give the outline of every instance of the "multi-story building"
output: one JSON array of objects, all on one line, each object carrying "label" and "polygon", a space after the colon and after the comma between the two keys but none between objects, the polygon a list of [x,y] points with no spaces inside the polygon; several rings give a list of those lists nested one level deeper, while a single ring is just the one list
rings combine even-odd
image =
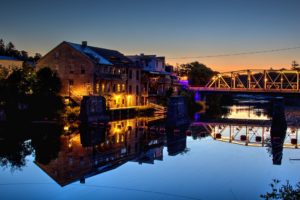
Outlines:
[{"label": "multi-story building", "polygon": [[111,50],[107,49],[90,46],[88,46],[86,41],[82,42],[82,45],[64,41],[54,48],[38,61],[36,68],[49,67],[53,70],[55,70],[61,79],[62,85],[61,95],[69,97],[79,101],[84,95],[100,95],[105,97],[108,105],[111,108],[125,107],[141,105],[141,68],[121,53],[115,50]]},{"label": "multi-story building", "polygon": [[156,103],[157,97],[165,95],[167,91],[172,88],[175,93],[178,89],[179,84],[176,76],[171,73],[171,67],[166,67],[165,62],[165,57],[158,57],[155,55],[149,55],[139,54],[141,55],[126,56],[134,63],[142,68],[142,101],[146,104],[149,102]]}]

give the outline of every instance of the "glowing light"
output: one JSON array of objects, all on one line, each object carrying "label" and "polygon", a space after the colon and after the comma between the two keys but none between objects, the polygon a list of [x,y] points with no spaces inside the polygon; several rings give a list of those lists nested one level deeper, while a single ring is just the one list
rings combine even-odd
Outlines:
[{"label": "glowing light", "polygon": [[116,95],[115,98],[116,100],[120,99],[120,95]]},{"label": "glowing light", "polygon": [[188,79],[188,77],[187,76],[184,76],[180,77],[180,80],[185,81],[189,80]]},{"label": "glowing light", "polygon": [[64,131],[69,131],[69,126],[65,125],[67,126],[64,126],[64,129],[63,127]]}]

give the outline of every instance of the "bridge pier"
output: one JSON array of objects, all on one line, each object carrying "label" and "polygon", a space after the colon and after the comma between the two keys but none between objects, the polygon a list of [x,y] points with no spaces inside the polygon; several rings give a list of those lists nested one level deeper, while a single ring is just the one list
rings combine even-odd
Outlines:
[{"label": "bridge pier", "polygon": [[197,91],[196,89],[195,93],[195,97],[194,98],[195,102],[203,101],[204,103],[206,101],[206,97],[205,94],[201,94],[198,89]]}]

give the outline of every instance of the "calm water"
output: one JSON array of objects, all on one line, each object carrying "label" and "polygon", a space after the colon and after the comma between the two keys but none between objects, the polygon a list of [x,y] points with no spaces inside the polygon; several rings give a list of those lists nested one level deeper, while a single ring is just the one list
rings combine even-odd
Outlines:
[{"label": "calm water", "polygon": [[[300,161],[290,159],[300,158],[300,151],[291,143],[292,139],[297,137],[298,128],[294,126],[289,126],[283,140],[283,153],[272,150],[272,142],[270,142],[270,118],[263,108],[250,105],[237,105],[227,107],[227,112],[217,119],[205,119],[202,115],[197,117],[197,120],[188,126],[170,130],[165,128],[164,120],[157,118],[138,118],[111,122],[106,126],[79,131],[59,137],[52,137],[48,134],[44,134],[26,142],[16,146],[21,156],[14,155],[13,148],[10,144],[11,151],[1,153],[0,199],[6,199],[204,199],[259,199],[259,195],[271,190],[269,185],[274,178],[284,181],[289,180],[293,185],[300,180]],[[23,145],[29,149],[33,147],[33,151],[22,161],[21,157],[27,155]],[[6,140],[0,139],[1,145],[6,144]],[[10,160],[18,161],[12,167]]]}]

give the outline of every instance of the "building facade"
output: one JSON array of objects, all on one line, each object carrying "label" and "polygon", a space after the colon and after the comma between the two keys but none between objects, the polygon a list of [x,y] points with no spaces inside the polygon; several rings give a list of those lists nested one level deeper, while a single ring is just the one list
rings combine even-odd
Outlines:
[{"label": "building facade", "polygon": [[171,88],[174,93],[177,92],[179,84],[176,76],[171,71],[166,69],[172,69],[170,66],[166,68],[165,61],[165,57],[159,57],[155,55],[147,55],[142,54],[138,55],[133,55],[127,56],[131,61],[135,63],[135,65],[142,67],[142,94],[141,98],[143,103],[146,104],[150,102],[153,103],[157,103],[158,96],[164,96]]},{"label": "building facade", "polygon": [[37,65],[37,69],[44,67],[50,67],[51,69],[56,71],[62,82],[62,86],[61,95],[69,97],[77,101],[81,100],[83,96],[90,95],[100,95],[106,97],[107,105],[111,108],[116,108],[142,105],[141,96],[141,68],[121,53],[117,51],[90,46],[89,47],[85,41],[80,44],[73,43],[64,41],[54,48],[38,61]]}]

